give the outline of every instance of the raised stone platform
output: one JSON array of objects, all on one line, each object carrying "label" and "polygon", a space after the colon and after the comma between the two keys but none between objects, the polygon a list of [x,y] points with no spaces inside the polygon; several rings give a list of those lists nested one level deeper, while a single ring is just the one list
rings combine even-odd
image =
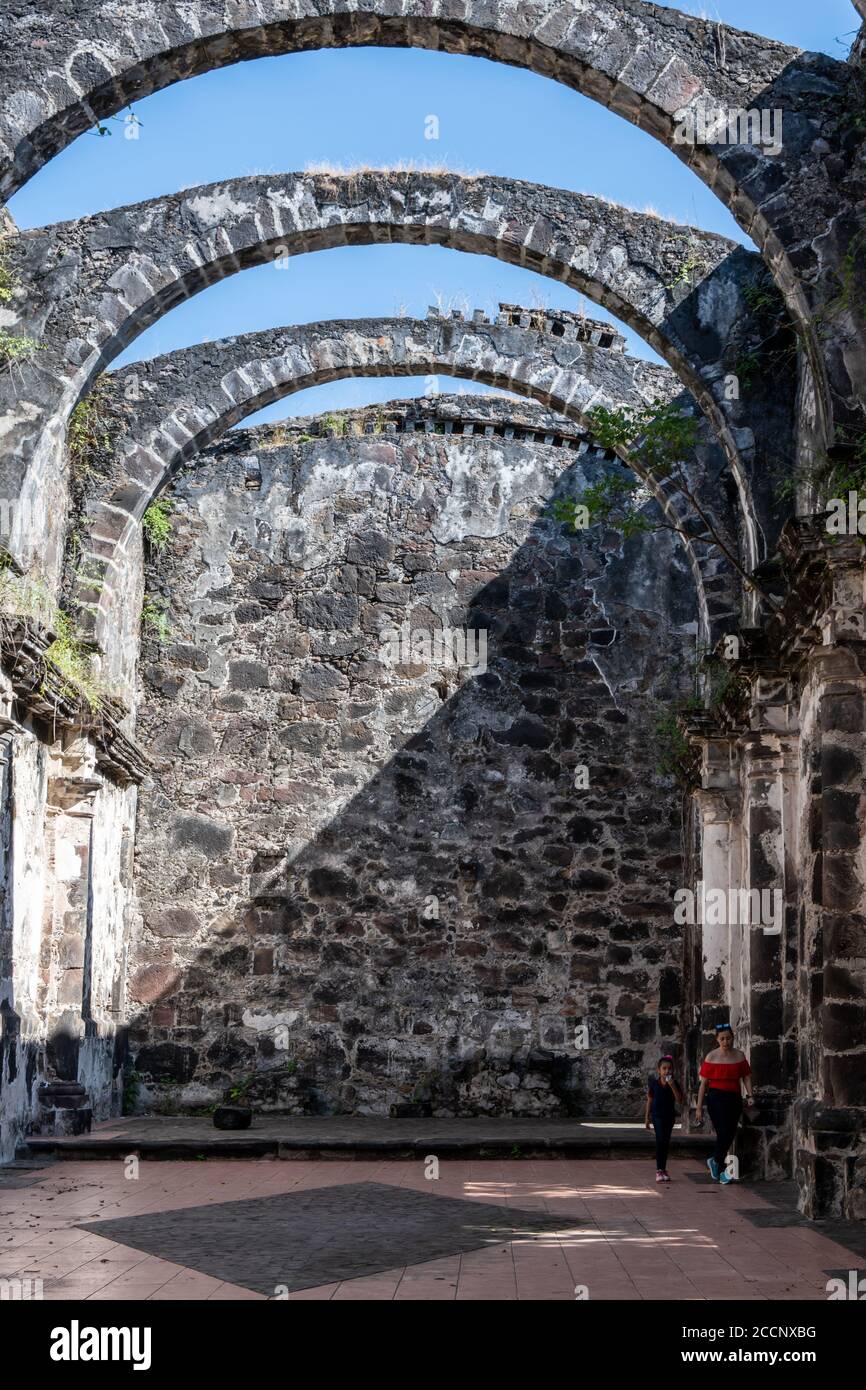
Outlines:
[{"label": "raised stone platform", "polygon": [[[349,1116],[258,1116],[246,1132],[217,1131],[209,1118],[153,1116],[118,1119],[95,1126],[90,1134],[71,1136],[30,1136],[20,1151],[21,1156],[53,1154],[56,1158],[102,1159],[135,1153],[151,1159],[275,1157],[285,1159],[404,1159],[432,1154],[438,1157],[483,1158],[621,1158],[644,1154],[650,1162],[654,1151],[654,1135],[639,1123],[585,1120],[480,1118],[446,1119],[397,1119]],[[674,1157],[705,1157],[713,1145],[709,1135],[685,1135],[677,1127],[672,1138],[671,1152]]]}]

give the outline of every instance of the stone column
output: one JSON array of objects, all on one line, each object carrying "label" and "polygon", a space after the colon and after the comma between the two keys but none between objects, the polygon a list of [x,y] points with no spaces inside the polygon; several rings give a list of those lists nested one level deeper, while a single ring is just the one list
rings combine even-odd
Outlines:
[{"label": "stone column", "polygon": [[[33,1079],[40,1075],[42,1060],[42,1027],[36,1001],[39,990],[42,908],[42,843],[41,830],[44,799],[44,773],[34,735],[11,716],[11,700],[0,716],[0,853],[2,857],[2,890],[0,894],[0,1161],[11,1161],[31,1119]],[[0,703],[6,704],[5,691]]]},{"label": "stone column", "polygon": [[[698,905],[713,890],[722,890],[727,897],[729,888],[739,884],[741,853],[741,800],[737,769],[737,755],[733,740],[708,738],[703,745],[701,787],[694,792],[700,818],[700,881],[694,886]],[[731,969],[731,944],[727,919],[698,922],[696,913],[693,946],[686,933],[687,948],[700,958],[699,998],[694,1000],[695,1016],[685,1049],[687,1095],[692,1099],[697,1094],[699,1062],[714,1042],[714,1025],[726,1019],[730,1011]]]},{"label": "stone column", "polygon": [[[813,1097],[799,1104],[797,1170],[803,1208],[809,1216],[866,1217],[866,925],[866,741],[866,649],[855,627],[854,640],[839,642],[845,614],[838,614],[825,626],[825,645],[813,650],[810,663],[816,709],[815,724],[819,742],[815,761],[821,779],[813,894],[820,958],[811,962],[812,1006],[819,1013],[815,1041],[817,1071],[812,1083]],[[862,625],[862,603],[856,620]]]},{"label": "stone column", "polygon": [[756,1114],[745,1121],[737,1147],[746,1171],[779,1179],[791,1172],[791,1106],[797,1082],[796,1023],[796,952],[798,904],[796,798],[798,763],[797,717],[788,680],[764,674],[753,681],[750,729],[743,737],[744,833],[743,876],[738,915],[732,928],[743,963],[744,1008],[738,1040],[749,1055],[760,1100]]},{"label": "stone column", "polygon": [[80,749],[66,749],[55,764],[54,775],[49,779],[46,812],[46,853],[54,887],[46,902],[47,921],[43,941],[43,967],[47,984],[46,1001],[46,1048],[48,1063],[55,1080],[66,1082],[77,1082],[79,1046],[84,1035],[89,992],[88,961],[91,927],[91,865],[94,800],[102,784],[87,766],[82,767],[75,755]]}]

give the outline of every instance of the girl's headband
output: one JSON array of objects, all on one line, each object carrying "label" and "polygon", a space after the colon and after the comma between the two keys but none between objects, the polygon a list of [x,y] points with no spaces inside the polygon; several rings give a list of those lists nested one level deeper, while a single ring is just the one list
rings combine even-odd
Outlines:
[{"label": "girl's headband", "polygon": [[718,1033],[722,1031],[730,1031],[733,1035],[733,1031],[734,1031],[729,1023],[715,1025],[714,1031]]},{"label": "girl's headband", "polygon": [[665,1054],[660,1058],[660,1062],[669,1061],[673,1062],[673,1056],[669,1054]]}]

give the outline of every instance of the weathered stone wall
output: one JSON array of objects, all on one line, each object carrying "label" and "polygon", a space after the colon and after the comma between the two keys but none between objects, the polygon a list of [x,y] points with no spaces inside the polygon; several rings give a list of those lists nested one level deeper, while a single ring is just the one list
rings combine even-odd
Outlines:
[{"label": "weathered stone wall", "polygon": [[[811,1216],[862,1218],[866,1212],[866,1075],[863,806],[866,784],[863,740],[865,688],[862,539],[828,533],[826,515],[792,521],[783,534],[779,566],[785,603],[763,630],[741,633],[739,653],[728,656],[731,685],[713,707],[681,721],[701,759],[688,770],[699,819],[696,862],[687,870],[690,883],[774,896],[773,911],[711,918],[686,934],[683,1011],[696,1020],[686,1046],[694,1060],[712,1044],[712,1025],[729,1017],[750,1057],[759,1107],[736,1140],[744,1171],[773,1178],[796,1174],[803,1211]],[[696,1089],[694,1065],[686,1075]]]},{"label": "weathered stone wall", "polygon": [[[253,411],[307,387],[351,376],[453,375],[510,390],[543,404],[586,428],[587,414],[599,406],[634,409],[673,399],[677,381],[667,369],[610,348],[525,327],[435,316],[419,322],[408,318],[334,321],[249,334],[168,354],[117,372],[113,385],[126,407],[122,434],[115,439],[113,468],[80,527],[80,576],[72,592],[80,626],[103,652],[105,674],[125,692],[135,648],[124,627],[137,613],[123,613],[118,602],[128,547],[136,544],[145,511],[178,467]],[[664,479],[646,481],[672,523],[681,526],[698,590],[702,623],[709,633],[721,615],[729,620],[737,598],[727,557],[733,556],[728,497],[716,487],[703,488],[715,446],[699,441],[682,463],[683,485],[676,469]],[[708,540],[709,524],[729,545],[724,553]],[[695,411],[691,398],[675,397],[684,415]],[[622,449],[642,479],[647,472]],[[696,494],[704,505],[696,516]]]},{"label": "weathered stone wall", "polygon": [[[52,635],[11,609],[0,624],[0,1158],[31,1125],[60,1131],[84,1122],[72,1104],[117,1113],[130,982],[133,1058],[159,1104],[203,1102],[256,1068],[262,1102],[291,1109],[613,1113],[635,1105],[659,1044],[682,1047],[689,1085],[719,1017],[732,1015],[751,1057],[762,1108],[738,1138],[738,1157],[764,1177],[796,1172],[807,1214],[866,1214],[866,897],[863,840],[866,637],[861,539],[828,537],[819,513],[830,465],[850,466],[862,485],[864,401],[862,35],[845,64],[637,0],[416,5],[409,0],[306,0],[170,4],[59,1],[8,4],[0,22],[0,187],[10,191],[100,117],[188,75],[263,54],[354,44],[418,45],[518,63],[584,91],[663,141],[715,190],[756,244],[764,262],[717,239],[573,194],[493,179],[377,174],[248,178],[20,235],[4,213],[3,330],[44,340],[0,379],[0,548],[75,610],[109,677],[130,675],[145,576],[140,519],[162,487],[173,487],[175,529],[165,556],[149,556],[140,734],[159,759],[138,819],[137,910],[129,911],[135,786],[144,762],[129,738],[136,710],[109,698],[95,720],[46,656]],[[654,499],[689,531],[679,551],[669,535],[622,545],[613,534],[566,535],[542,514],[554,489],[620,466],[573,445],[592,405],[674,396],[670,373],[631,361],[560,314],[536,322],[513,305],[499,325],[371,321],[284,329],[190,349],[117,374],[126,429],[84,515],[64,435],[73,406],[119,349],[180,299],[236,269],[328,245],[384,239],[437,242],[500,256],[581,288],[637,328],[677,372],[713,428],[685,462],[692,498],[655,480]],[[423,371],[461,375],[523,392],[572,419],[542,424],[542,442],[509,434],[489,402],[483,436],[407,429],[302,441],[297,429],[219,437],[252,410],[319,380]],[[716,653],[730,681],[681,718],[686,863],[679,862],[679,796],[654,774],[650,734],[657,701],[680,693],[695,627],[717,639],[742,611],[735,650]],[[415,656],[395,668],[379,650],[385,627],[451,625],[489,633],[489,669],[469,675]],[[703,884],[780,895],[780,930],[729,921],[672,930],[671,890]],[[746,108],[782,119],[778,151],[754,138],[682,139],[683,120]],[[60,579],[73,521],[84,529],[86,569]],[[160,647],[161,599],[175,631]]]},{"label": "weathered stone wall", "polygon": [[861,653],[825,648],[816,652],[803,678],[800,703],[802,793],[800,798],[803,881],[799,939],[800,1085],[793,1113],[795,1166],[808,1215],[831,1214],[866,1219],[866,949],[863,930],[864,868],[862,833],[866,766],[863,731],[866,726],[866,680]]},{"label": "weathered stone wall", "polygon": [[[106,708],[95,722],[84,712],[50,657],[51,634],[34,621],[24,621],[0,614],[0,638],[4,667],[0,682],[0,1162],[14,1157],[17,1144],[33,1129],[59,1133],[84,1122],[92,1114],[103,1120],[120,1108],[124,1048],[126,949],[136,788],[130,773],[138,755]],[[45,1094],[46,1082],[66,1093]],[[70,1105],[70,1088],[80,1093]]]},{"label": "weathered stone wall", "polygon": [[[141,923],[131,967],[132,1056],[148,1097],[163,1105],[206,1103],[255,1070],[274,1077],[255,1089],[287,1110],[378,1111],[407,1106],[457,1113],[629,1113],[639,1106],[646,1069],[677,1037],[678,935],[672,928],[671,894],[679,869],[679,795],[656,772],[652,733],[657,701],[673,697],[696,629],[693,588],[679,544],[668,534],[622,545],[612,533],[569,534],[543,514],[552,495],[619,465],[594,454],[512,439],[414,433],[308,440],[271,429],[231,435],[184,468],[172,486],[173,527],[168,549],[148,561],[148,602],[165,602],[172,632],[164,646],[145,637],[138,732],[157,760],[153,783],[143,788],[136,841],[136,884]],[[380,658],[380,634],[405,622],[414,630],[465,627],[489,632],[488,670],[474,677],[417,663],[394,668]],[[481,418],[509,421],[511,406],[480,402]],[[524,418],[562,433],[562,423],[518,405]],[[588,788],[575,786],[579,766],[588,768]],[[586,1050],[574,1030],[588,1026]]]}]

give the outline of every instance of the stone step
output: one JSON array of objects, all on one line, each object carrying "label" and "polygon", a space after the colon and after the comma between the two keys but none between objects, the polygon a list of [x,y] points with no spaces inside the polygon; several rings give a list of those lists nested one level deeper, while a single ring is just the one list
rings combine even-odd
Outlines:
[{"label": "stone step", "polygon": [[[420,1159],[430,1154],[440,1158],[642,1158],[652,1162],[655,1136],[641,1125],[583,1119],[399,1119],[340,1116],[325,1117],[258,1115],[248,1131],[217,1131],[209,1118],[169,1117],[132,1117],[97,1125],[90,1134],[71,1136],[30,1136],[19,1149],[19,1156],[83,1160],[123,1158],[133,1153],[151,1159],[186,1159],[270,1157],[283,1159],[354,1158]],[[713,1144],[708,1134],[687,1135],[677,1129],[672,1137],[671,1156],[704,1158]]]}]

